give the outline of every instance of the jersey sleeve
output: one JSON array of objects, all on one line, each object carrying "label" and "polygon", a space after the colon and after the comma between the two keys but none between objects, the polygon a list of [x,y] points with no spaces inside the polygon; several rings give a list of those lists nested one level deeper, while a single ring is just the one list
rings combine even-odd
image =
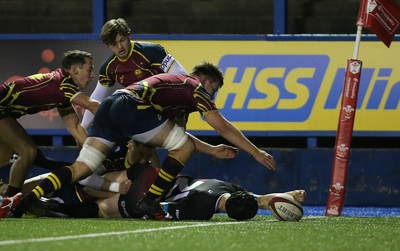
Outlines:
[{"label": "jersey sleeve", "polygon": [[162,63],[164,59],[168,54],[164,47],[159,44],[148,42],[136,42],[134,45],[134,50],[138,51],[139,52],[146,57],[149,62],[150,62],[152,66],[156,65],[161,66]]},{"label": "jersey sleeve", "polygon": [[150,63],[151,67],[159,67],[164,73],[179,74],[186,74],[186,71],[180,63],[170,54],[167,51],[162,45],[154,43],[146,42],[141,42],[139,43],[135,43],[135,50],[141,53]]},{"label": "jersey sleeve", "polygon": [[194,98],[196,99],[197,103],[197,109],[199,112],[203,117],[207,116],[210,112],[218,112],[218,110],[216,106],[212,100],[212,98],[208,92],[200,85],[198,85],[194,92]]},{"label": "jersey sleeve", "polygon": [[63,92],[64,96],[64,101],[61,106],[57,106],[60,108],[65,108],[70,106],[73,99],[74,98],[81,92],[78,86],[77,85],[65,82],[61,84],[60,89]]},{"label": "jersey sleeve", "polygon": [[112,54],[103,62],[100,68],[99,74],[99,78],[98,83],[104,86],[108,87],[112,87],[115,83],[115,77],[111,71],[109,71],[109,68],[111,63],[114,59],[115,58],[115,54]]}]

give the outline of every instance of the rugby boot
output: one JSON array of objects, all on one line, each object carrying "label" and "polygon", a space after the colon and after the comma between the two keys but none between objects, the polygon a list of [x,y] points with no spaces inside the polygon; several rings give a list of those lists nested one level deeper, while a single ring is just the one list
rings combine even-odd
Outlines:
[{"label": "rugby boot", "polygon": [[154,202],[146,200],[146,198],[142,198],[137,204],[135,210],[138,214],[146,216],[151,219],[158,220],[171,220],[172,218],[169,214],[162,209],[159,203],[160,202]]},{"label": "rugby boot", "polygon": [[18,193],[12,197],[4,197],[4,199],[2,204],[0,207],[0,218],[3,218],[8,217],[12,214],[15,209],[20,203],[22,199],[23,196],[20,192]]}]

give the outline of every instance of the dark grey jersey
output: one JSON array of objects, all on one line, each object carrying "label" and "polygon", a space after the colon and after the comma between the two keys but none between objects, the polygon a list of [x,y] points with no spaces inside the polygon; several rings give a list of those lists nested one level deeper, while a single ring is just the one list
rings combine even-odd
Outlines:
[{"label": "dark grey jersey", "polygon": [[190,177],[182,176],[177,178],[173,186],[162,200],[168,202],[167,206],[165,207],[171,215],[179,219],[205,220],[208,220],[212,218],[213,214],[217,212],[219,200],[223,194],[230,193],[237,191],[244,191],[243,188],[234,184],[215,179],[198,179]]},{"label": "dark grey jersey", "polygon": [[[161,198],[160,202],[166,202],[165,209],[175,218],[183,220],[208,220],[212,218],[213,214],[217,212],[217,208],[219,200],[224,193],[232,193],[236,191],[244,191],[245,189],[237,185],[219,180],[215,179],[201,179],[184,176],[178,176],[172,184],[171,188],[167,190],[166,195]],[[143,216],[135,213],[135,207],[138,201],[142,198],[144,193],[147,191],[156,178],[159,170],[151,167],[152,166],[136,164],[135,166],[127,170],[128,177],[133,183],[129,191],[126,195],[121,194],[119,201],[119,211],[124,218],[139,218]]]}]

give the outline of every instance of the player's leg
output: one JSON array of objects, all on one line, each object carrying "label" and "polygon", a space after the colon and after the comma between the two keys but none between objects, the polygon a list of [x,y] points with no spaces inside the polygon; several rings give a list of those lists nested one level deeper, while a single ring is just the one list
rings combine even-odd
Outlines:
[{"label": "player's leg", "polygon": [[1,141],[1,138],[0,140],[0,168],[5,166],[9,164],[14,152],[8,145]]},{"label": "player's leg", "polygon": [[99,208],[96,201],[85,201],[85,202],[74,204],[60,204],[57,209],[52,212],[54,212],[59,213],[63,215],[65,215],[70,218],[98,218],[99,216]]},{"label": "player's leg", "polygon": [[[51,199],[44,198],[40,198],[42,199],[35,202],[30,209],[30,213],[31,213],[39,217],[53,217],[76,218],[99,218],[99,208],[96,201],[89,201],[70,203],[72,202],[62,203],[56,199],[50,198]],[[75,186],[72,186],[73,190]]]},{"label": "player's leg", "polygon": [[119,199],[121,195],[119,194],[114,194],[114,195],[110,197],[105,199],[101,199],[97,201],[98,209],[98,214],[100,218],[122,218],[121,214],[119,210]]},{"label": "player's leg", "polygon": [[52,171],[61,167],[70,165],[73,163],[57,160],[56,160],[47,156],[45,156],[43,152],[39,149],[37,149],[37,152],[36,157],[34,160],[33,165],[47,169]]},{"label": "player's leg", "polygon": [[139,213],[147,214],[151,217],[157,219],[163,219],[166,214],[161,208],[157,202],[162,195],[169,187],[174,179],[184,167],[195,149],[195,146],[192,140],[188,137],[183,128],[178,126],[173,121],[168,121],[162,125],[162,129],[155,134],[150,140],[144,143],[161,147],[168,150],[168,155],[164,160],[161,166],[161,168],[156,179],[142,200],[138,203],[138,207],[137,209]]},{"label": "player's leg", "polygon": [[161,162],[158,156],[156,151],[156,147],[153,147],[151,150],[151,155],[149,159],[150,163],[151,161],[152,166],[157,167],[161,166]]},{"label": "player's leg", "polygon": [[1,161],[4,162],[8,158],[9,160],[12,154],[10,151],[12,150],[18,153],[20,157],[12,165],[10,170],[9,183],[8,189],[5,196],[12,196],[21,191],[22,186],[35,157],[37,152],[35,144],[26,132],[24,128],[17,122],[15,118],[7,117],[0,120],[0,130],[1,134],[0,140],[1,144]]},{"label": "player's leg", "polygon": [[98,168],[99,168],[114,144],[114,143],[105,141],[97,138],[93,138],[89,137],[85,142],[76,161],[70,166],[60,168],[54,171],[50,174],[37,186],[30,192],[25,195],[18,207],[16,207],[13,213],[13,217],[21,217],[25,211],[27,211],[34,202],[45,195],[55,191],[66,185],[68,185],[86,177],[93,173]]},{"label": "player's leg", "polygon": [[43,173],[45,174],[38,175],[28,179],[26,179],[22,188],[22,191],[20,191],[24,194],[26,194],[31,191],[43,181],[50,173]]}]

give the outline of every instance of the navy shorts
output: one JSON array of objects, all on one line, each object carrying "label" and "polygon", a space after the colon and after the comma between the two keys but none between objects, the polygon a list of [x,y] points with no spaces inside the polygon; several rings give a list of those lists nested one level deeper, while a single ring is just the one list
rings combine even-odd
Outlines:
[{"label": "navy shorts", "polygon": [[132,135],[143,133],[153,129],[161,125],[166,119],[162,118],[158,111],[151,106],[145,109],[138,109],[139,103],[128,94],[124,93],[116,93],[104,99],[96,112],[93,122],[93,124],[89,130],[88,137],[99,137],[114,142],[125,142],[127,137],[131,139]]}]

